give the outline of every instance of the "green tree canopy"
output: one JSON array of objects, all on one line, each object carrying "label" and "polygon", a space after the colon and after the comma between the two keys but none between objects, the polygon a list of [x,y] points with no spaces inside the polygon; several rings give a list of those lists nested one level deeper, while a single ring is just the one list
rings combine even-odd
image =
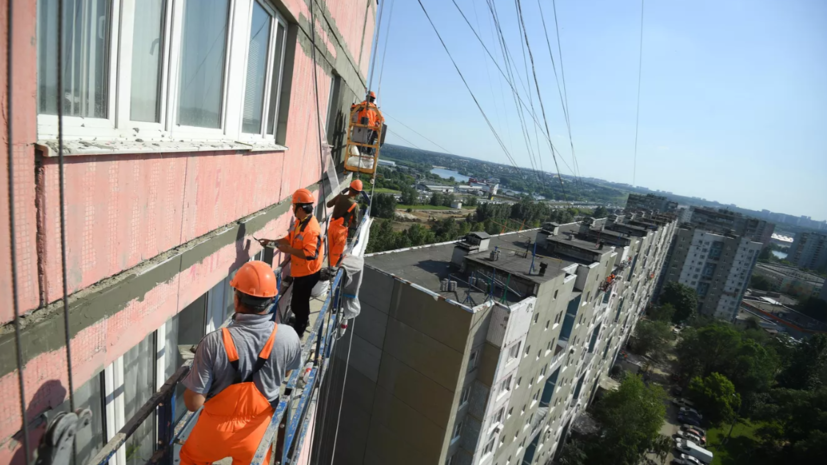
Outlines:
[{"label": "green tree canopy", "polygon": [[633,346],[636,352],[642,355],[647,355],[651,353],[661,354],[665,352],[668,346],[669,341],[671,341],[673,337],[669,324],[663,321],[641,320],[636,326]]},{"label": "green tree canopy", "polygon": [[825,383],[825,369],[827,365],[827,335],[817,334],[796,346],[791,355],[788,366],[783,370],[779,377],[779,384],[783,387],[791,389],[816,389]]},{"label": "green tree canopy", "polygon": [[671,322],[676,311],[674,306],[668,303],[667,303],[656,306],[653,306],[647,310],[647,316],[651,319],[656,321],[660,321]]},{"label": "green tree canopy", "polygon": [[820,321],[827,321],[827,301],[814,297],[808,297],[795,306],[795,309],[811,317]]},{"label": "green tree canopy", "polygon": [[676,309],[673,318],[673,322],[682,322],[688,320],[696,310],[697,306],[697,295],[694,289],[680,283],[673,281],[666,284],[659,300],[661,304],[670,304]]},{"label": "green tree canopy", "polygon": [[722,374],[712,373],[705,378],[697,377],[693,378],[689,385],[689,396],[706,416],[707,420],[716,425],[722,422],[734,422],[736,418],[736,413],[740,407],[741,401],[740,395],[736,393],[734,384]]},{"label": "green tree canopy", "polygon": [[666,394],[661,387],[655,384],[645,385],[639,375],[627,375],[617,390],[609,393],[595,406],[595,417],[603,427],[603,431],[587,452],[590,463],[608,463],[624,465],[636,465],[647,450],[652,447],[659,434],[666,412],[664,402]]},{"label": "green tree canopy", "polygon": [[391,194],[376,194],[373,199],[371,209],[373,216],[380,218],[393,219],[395,214],[396,204],[395,197]]},{"label": "green tree canopy", "polygon": [[753,274],[750,280],[750,288],[759,290],[768,291],[772,291],[776,289],[774,283],[764,276]]}]

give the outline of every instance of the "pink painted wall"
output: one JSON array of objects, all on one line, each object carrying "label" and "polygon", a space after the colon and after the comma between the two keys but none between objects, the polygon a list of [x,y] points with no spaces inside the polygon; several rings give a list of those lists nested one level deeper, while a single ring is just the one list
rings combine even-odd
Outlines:
[{"label": "pink painted wall", "polygon": [[[68,288],[71,294],[286,198],[296,189],[316,184],[321,176],[312,62],[297,42],[296,46],[285,153],[240,153],[229,152],[92,156],[74,156],[66,158],[65,171]],[[29,311],[62,298],[62,287],[57,159],[44,159],[40,177],[41,189],[37,193],[34,148],[36,138],[36,0],[15,1],[14,36],[14,125],[17,261],[21,311]],[[124,310],[83,330],[72,341],[74,382],[77,387],[138,343],[148,334],[223,279],[237,260],[238,251],[253,237],[247,236],[242,242],[229,245],[130,303]],[[39,355],[27,363],[24,372],[29,421],[64,401],[67,378],[64,350]],[[0,464],[20,461],[19,446],[12,437],[21,427],[16,371],[0,378],[0,452]],[[4,151],[0,165],[0,281],[0,324],[12,321],[6,157]],[[335,0],[327,5],[352,57],[359,61],[366,3],[376,0]],[[7,0],[0,0],[0,94],[5,91]],[[292,214],[288,213],[269,223],[256,237],[279,237],[286,233]],[[322,67],[318,67],[320,115],[326,116],[330,81]],[[360,70],[366,74],[373,29],[373,17],[369,18]],[[309,18],[308,6],[303,0],[285,0],[293,16]],[[336,40],[317,28],[318,43],[335,54],[331,44]],[[37,224],[38,214],[42,222],[42,245],[38,257]],[[261,250],[254,240],[247,251],[252,255]],[[5,122],[7,101],[5,94],[0,103]],[[0,133],[8,141],[5,124]],[[43,206],[38,212],[36,200]]]}]

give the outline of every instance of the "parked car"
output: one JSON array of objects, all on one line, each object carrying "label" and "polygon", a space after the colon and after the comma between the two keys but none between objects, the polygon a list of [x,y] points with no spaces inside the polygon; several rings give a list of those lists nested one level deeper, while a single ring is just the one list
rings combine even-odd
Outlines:
[{"label": "parked car", "polygon": [[677,439],[676,442],[675,448],[678,452],[677,456],[679,457],[683,454],[689,454],[690,450],[686,445],[685,441],[682,439]]},{"label": "parked car", "polygon": [[693,441],[701,445],[705,445],[705,439],[699,435],[693,430],[689,430],[685,431],[680,431],[676,432],[674,436]]},{"label": "parked car", "polygon": [[670,461],[670,465],[692,465],[691,463],[682,459],[678,458],[673,458],[671,462]]},{"label": "parked car", "polygon": [[703,415],[701,415],[698,411],[693,408],[685,406],[680,408],[679,414],[686,416],[695,416],[699,419],[703,419]]},{"label": "parked car", "polygon": [[701,420],[696,417],[692,416],[686,416],[678,414],[678,420],[682,423],[684,423],[693,426],[700,426],[700,421]]},{"label": "parked car", "polygon": [[679,407],[685,407],[689,408],[694,407],[694,404],[690,401],[684,398],[680,397],[677,397],[672,399],[672,403]]},{"label": "parked car", "polygon": [[672,395],[677,396],[681,396],[683,392],[683,389],[679,386],[674,386],[670,391]]},{"label": "parked car", "polygon": [[696,458],[690,455],[685,454],[681,454],[680,457],[683,460],[693,465],[702,465],[702,462]]},{"label": "parked car", "polygon": [[682,425],[681,425],[680,429],[684,431],[689,430],[693,430],[697,432],[699,434],[704,437],[706,436],[706,431],[702,428],[696,425],[684,424]]}]

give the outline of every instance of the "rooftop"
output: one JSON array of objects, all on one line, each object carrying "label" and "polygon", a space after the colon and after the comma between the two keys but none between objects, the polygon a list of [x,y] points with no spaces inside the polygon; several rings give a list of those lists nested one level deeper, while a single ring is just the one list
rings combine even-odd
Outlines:
[{"label": "rooftop", "polygon": [[[454,251],[459,241],[444,243],[367,255],[365,259],[367,265],[423,287],[427,290],[472,307],[483,303],[488,298],[483,285],[470,286],[468,273],[461,273],[457,265],[451,264]],[[487,280],[494,277],[499,281],[506,281],[509,274],[524,281],[535,283],[543,283],[565,273],[564,269],[574,265],[574,262],[558,258],[536,256],[534,263],[534,271],[529,273],[532,262],[532,247],[538,229],[490,236],[489,250],[468,254],[465,258],[473,269],[493,270],[492,274],[478,278]],[[457,281],[457,291],[440,291],[440,282],[446,278]],[[508,302],[516,302],[525,298],[510,292],[507,297]],[[544,276],[538,276],[540,263],[548,264]],[[500,252],[499,260],[491,261],[490,255],[497,248]],[[466,300],[470,296],[471,301]]]}]

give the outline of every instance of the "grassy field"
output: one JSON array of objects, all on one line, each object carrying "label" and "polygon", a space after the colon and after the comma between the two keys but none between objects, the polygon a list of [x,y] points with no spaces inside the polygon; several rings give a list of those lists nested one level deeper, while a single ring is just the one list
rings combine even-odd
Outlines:
[{"label": "grassy field", "polygon": [[[403,210],[409,209],[416,210],[456,210],[449,207],[444,206],[422,205],[413,205],[397,204],[396,208]],[[465,210],[475,210],[477,206],[463,206],[462,209]]]},{"label": "grassy field", "polygon": [[729,433],[731,425],[726,423],[717,428],[711,429],[707,431],[708,449],[713,452],[714,456],[712,465],[738,465],[757,464],[761,463],[759,457],[755,457],[754,453],[757,447],[757,442],[754,435],[755,431],[763,425],[760,423],[751,423],[745,420],[745,423],[740,423],[736,424],[732,431],[732,435],[728,441],[725,441]]},{"label": "grassy field", "polygon": [[375,188],[373,193],[380,194],[398,194],[402,193],[400,191],[386,188]]}]

